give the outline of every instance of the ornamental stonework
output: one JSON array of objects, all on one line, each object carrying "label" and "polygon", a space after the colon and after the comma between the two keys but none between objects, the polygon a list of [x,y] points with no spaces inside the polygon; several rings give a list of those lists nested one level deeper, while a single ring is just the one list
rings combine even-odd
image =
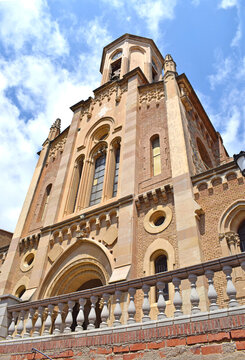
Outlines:
[{"label": "ornamental stonework", "polygon": [[160,100],[164,98],[164,91],[163,84],[162,82],[159,84],[149,86],[151,87],[147,86],[142,88],[140,88],[139,100],[139,104],[147,103],[145,104],[147,104],[153,101],[159,102]]}]

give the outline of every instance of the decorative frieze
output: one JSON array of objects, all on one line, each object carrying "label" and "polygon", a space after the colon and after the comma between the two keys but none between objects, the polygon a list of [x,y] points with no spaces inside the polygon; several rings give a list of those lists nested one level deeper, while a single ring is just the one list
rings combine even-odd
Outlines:
[{"label": "decorative frieze", "polygon": [[81,117],[81,118],[85,116],[86,116],[88,120],[92,117],[94,106],[98,103],[100,107],[104,102],[109,102],[114,94],[116,103],[120,102],[122,95],[126,92],[128,88],[127,83],[123,84],[118,84],[120,83],[116,82],[104,88],[97,90],[94,92],[95,96],[94,98],[90,97],[86,103],[86,105],[82,108]]},{"label": "decorative frieze", "polygon": [[163,84],[162,82],[150,86],[146,86],[139,88],[139,103],[140,105],[144,103],[145,103],[148,105],[149,105],[151,101],[156,101],[156,103],[160,103],[158,102],[165,96],[164,93],[164,89]]},{"label": "decorative frieze", "polygon": [[135,200],[135,202],[137,209],[141,209],[143,205],[144,206],[150,206],[150,203],[151,201],[155,203],[156,205],[162,198],[165,202],[168,198],[168,193],[172,192],[173,186],[169,184],[159,188],[157,188],[141,194],[139,194]]},{"label": "decorative frieze", "polygon": [[36,248],[37,248],[39,241],[40,237],[40,233],[35,233],[37,234],[33,234],[19,240],[19,246],[21,251],[28,249],[29,250]]},{"label": "decorative frieze", "polygon": [[216,174],[214,175],[213,173],[206,177],[199,180],[200,181],[195,181],[193,189],[194,191],[194,195],[198,194],[201,191],[207,189],[209,194],[212,195],[215,187],[218,185],[222,184],[224,189],[224,190],[228,188],[229,184],[229,180],[230,181],[237,178],[238,182],[243,181],[242,176],[239,170],[237,169],[233,169],[235,170],[230,170],[225,172],[221,174]]},{"label": "decorative frieze", "polygon": [[81,217],[81,221],[64,226],[63,228],[57,229],[52,233],[50,240],[50,244],[52,245],[58,241],[61,245],[64,240],[68,239],[69,240],[74,237],[79,238],[87,238],[89,237],[93,227],[94,226],[97,231],[100,231],[102,225],[102,221],[106,223],[107,229],[113,221],[116,223],[118,222],[118,209],[112,209],[112,210],[88,217],[88,218],[83,215]]},{"label": "decorative frieze", "polygon": [[53,161],[54,161],[58,154],[63,152],[64,151],[64,147],[66,142],[66,138],[68,138],[66,136],[64,137],[58,141],[53,145],[51,147],[48,155],[47,164],[52,160]]}]

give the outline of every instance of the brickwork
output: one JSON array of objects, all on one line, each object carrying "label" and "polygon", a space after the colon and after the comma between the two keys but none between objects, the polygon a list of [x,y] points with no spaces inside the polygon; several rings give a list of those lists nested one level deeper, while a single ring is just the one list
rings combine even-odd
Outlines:
[{"label": "brickwork", "polygon": [[149,207],[145,206],[138,211],[138,216],[137,233],[136,237],[137,241],[137,277],[141,277],[145,275],[144,273],[143,264],[146,251],[150,244],[152,244],[156,239],[161,238],[167,240],[171,244],[174,249],[175,253],[175,259],[174,266],[178,267],[178,251],[176,235],[176,222],[174,210],[174,202],[172,194],[168,194],[168,199],[165,201],[160,199],[157,205],[158,205],[169,206],[173,214],[172,220],[169,226],[163,231],[159,233],[153,234],[148,233],[143,226],[143,222],[146,214],[152,207],[156,206],[153,201],[149,203]]},{"label": "brickwork", "polygon": [[13,233],[0,229],[0,248],[7,246],[9,246],[10,243],[13,235]]},{"label": "brickwork", "polygon": [[242,360],[245,356],[245,314],[241,315],[235,315],[213,319],[179,323],[167,325],[159,324],[157,327],[146,324],[144,328],[138,329],[134,326],[128,327],[127,331],[123,331],[115,328],[113,330],[109,328],[104,334],[97,331],[91,333],[91,335],[84,333],[74,335],[58,336],[53,339],[43,337],[41,341],[37,339],[35,340],[24,339],[20,341],[7,343],[0,343],[0,349],[1,359],[6,360],[24,360],[45,359],[40,353],[35,355],[30,351],[33,347],[43,352],[53,359],[66,360],[84,360],[89,359],[100,360],[105,359],[109,360],[150,359],[172,359],[181,360],[194,359],[220,360],[218,359],[229,360],[233,359]]},{"label": "brickwork", "polygon": [[[139,114],[139,144],[140,148],[139,155],[139,159],[137,163],[138,185],[138,192],[141,193],[153,188],[161,186],[169,182],[171,176],[170,163],[167,126],[166,116],[167,118],[165,99],[164,97],[158,101],[153,99],[149,102],[144,102],[140,105]],[[151,139],[153,135],[159,135],[160,143],[160,152],[162,168],[161,169],[161,174],[152,177],[152,162]],[[151,87],[157,87],[158,90],[159,86],[163,87],[163,82],[159,85],[152,84]]]},{"label": "brickwork", "polygon": [[208,168],[203,161],[200,155],[198,148],[196,139],[198,138],[202,141],[214,167],[219,165],[219,158],[217,148],[217,142],[213,142],[210,136],[201,119],[196,114],[196,118],[192,112],[192,116],[186,112],[186,114],[188,121],[188,132],[190,137],[191,147],[193,152],[192,157],[195,168],[195,174],[197,174],[207,170]]},{"label": "brickwork", "polygon": [[42,202],[46,189],[49,184],[53,184],[56,178],[60,164],[61,159],[63,150],[63,144],[66,138],[67,134],[67,130],[63,132],[59,138],[54,140],[51,144],[46,162],[42,171],[40,179],[38,183],[32,203],[28,214],[22,234],[22,237],[24,237],[31,233],[38,231],[42,227],[43,223],[39,220],[39,215],[41,208]]},{"label": "brickwork", "polygon": [[[199,226],[201,239],[201,249],[204,262],[224,255],[222,252],[221,243],[219,238],[218,227],[223,211],[237,200],[245,197],[245,186],[243,178],[238,179],[234,175],[228,177],[228,181],[224,184],[218,179],[213,182],[213,186],[208,189],[208,186],[204,184],[199,187],[199,192],[195,194],[195,199],[202,209],[204,214],[200,216]],[[219,304],[221,305],[225,302],[227,302],[227,298],[225,294],[225,277],[223,273],[216,273],[214,279],[214,283],[218,294]],[[243,300],[244,293],[239,289],[238,297],[240,302],[244,304],[244,298]],[[244,274],[241,274],[244,280]],[[232,275],[236,278],[235,274]]]},{"label": "brickwork", "polygon": [[239,180],[236,178],[228,178],[228,182],[225,184],[221,184],[220,181],[215,182],[213,187],[209,190],[205,184],[195,196],[195,199],[202,209],[204,213],[200,219],[201,247],[204,261],[223,256],[219,239],[218,228],[218,224],[225,209],[229,207],[234,201],[245,197],[245,186],[243,178]]}]

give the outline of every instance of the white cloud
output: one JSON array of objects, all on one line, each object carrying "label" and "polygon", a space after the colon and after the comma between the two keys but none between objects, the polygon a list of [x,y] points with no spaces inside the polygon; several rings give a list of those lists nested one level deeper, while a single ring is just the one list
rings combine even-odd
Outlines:
[{"label": "white cloud", "polygon": [[142,19],[146,22],[146,25],[155,41],[160,35],[159,30],[159,26],[162,21],[166,20],[170,20],[174,19],[175,14],[174,13],[175,8],[177,4],[177,0],[133,0],[129,1],[123,0],[103,0],[107,5],[112,6],[116,8],[120,7],[123,8],[124,14],[127,14],[129,10],[133,11]]},{"label": "white cloud", "polygon": [[1,18],[0,27],[0,36],[3,44],[7,49],[12,48],[16,51],[24,50],[27,45],[32,48],[32,51],[40,51],[53,56],[59,56],[63,54],[67,54],[69,51],[68,45],[64,37],[60,32],[59,26],[56,21],[51,20],[46,0],[34,0],[30,1],[22,0],[14,0],[8,2],[0,3]]},{"label": "white cloud", "polygon": [[174,19],[174,13],[175,7],[177,3],[177,0],[143,0],[139,1],[133,0],[134,9],[139,16],[145,20],[148,28],[156,40],[159,36],[159,25],[161,21],[168,19]]},{"label": "white cloud", "polygon": [[[229,113],[228,111],[228,115],[224,120],[223,118],[224,124],[224,131],[220,132],[223,139],[224,143],[228,150],[231,156],[232,155],[238,152],[244,148],[245,136],[244,137],[245,132],[245,128],[244,123],[245,125],[244,109],[243,107],[231,106]],[[243,136],[240,135],[243,134]]]},{"label": "white cloud", "polygon": [[103,44],[112,41],[107,31],[102,25],[100,19],[96,19],[87,24],[83,23],[79,31],[79,42],[86,42],[86,54],[76,54],[76,57],[71,58],[74,63],[74,68],[70,70],[62,65],[66,61],[60,61],[64,56],[69,64],[68,58],[69,48],[66,39],[59,29],[58,23],[51,18],[46,1],[39,0],[31,1],[15,1],[0,4],[1,17],[0,30],[0,39],[9,57],[5,57],[4,52],[0,56],[0,112],[1,116],[0,127],[0,175],[0,227],[13,231],[36,163],[35,153],[39,150],[42,143],[47,137],[50,126],[57,117],[61,117],[63,129],[71,123],[72,113],[69,107],[75,103],[92,95],[92,89],[99,85],[99,63]]},{"label": "white cloud", "polygon": [[192,5],[197,6],[199,6],[200,2],[200,0],[193,0],[191,1]]},{"label": "white cloud", "polygon": [[242,37],[242,27],[240,22],[237,27],[236,33],[233,39],[232,38],[231,46],[233,47],[238,46],[240,41]]},{"label": "white cloud", "polygon": [[219,7],[225,9],[239,5],[238,4],[238,0],[222,0],[219,5]]},{"label": "white cloud", "polygon": [[240,41],[242,38],[242,18],[240,8],[240,0],[222,0],[219,5],[219,8],[222,9],[226,10],[234,7],[236,8],[237,16],[237,27],[236,32],[231,42],[231,47],[235,47],[239,46]]},{"label": "white cloud", "polygon": [[209,80],[211,87],[213,91],[217,85],[219,85],[223,84],[229,75],[232,70],[232,65],[233,61],[230,57],[224,58],[223,57],[222,53],[218,50],[215,55],[216,59],[214,66],[216,70],[216,73],[209,76]]}]

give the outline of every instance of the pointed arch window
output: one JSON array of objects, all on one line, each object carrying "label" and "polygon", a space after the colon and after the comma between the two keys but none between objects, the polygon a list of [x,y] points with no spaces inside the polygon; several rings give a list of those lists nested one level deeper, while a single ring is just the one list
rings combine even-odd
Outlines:
[{"label": "pointed arch window", "polygon": [[38,221],[43,221],[44,218],[46,214],[47,210],[47,208],[49,200],[52,187],[52,184],[50,184],[46,187],[44,196],[43,198],[41,207],[38,218]]},{"label": "pointed arch window", "polygon": [[77,206],[77,202],[79,191],[81,181],[83,166],[83,158],[79,158],[76,162],[75,166],[74,167],[72,183],[71,185],[69,197],[67,208],[67,214],[75,212],[76,206]]},{"label": "pointed arch window", "polygon": [[115,171],[114,175],[113,190],[112,197],[115,197],[117,195],[118,185],[119,170],[120,154],[120,144],[115,151]]},{"label": "pointed arch window", "polygon": [[241,252],[245,252],[245,219],[241,224],[238,229],[238,233],[240,240],[240,244]]},{"label": "pointed arch window", "polygon": [[160,147],[160,143],[159,136],[157,135],[153,137],[151,141],[152,160],[152,175],[155,176],[160,174],[161,172],[161,166]]},{"label": "pointed arch window", "polygon": [[106,154],[105,152],[96,158],[95,163],[94,174],[93,179],[91,192],[90,201],[89,205],[91,206],[100,203],[102,197],[104,178],[105,170],[106,158]]},{"label": "pointed arch window", "polygon": [[[155,274],[166,271],[168,271],[167,263],[167,259],[166,255],[161,254],[154,260]],[[165,286],[163,290],[163,294],[166,301],[167,300],[169,299],[169,293],[168,284],[165,284]],[[156,302],[158,297],[157,291],[158,292],[156,288]]]}]

